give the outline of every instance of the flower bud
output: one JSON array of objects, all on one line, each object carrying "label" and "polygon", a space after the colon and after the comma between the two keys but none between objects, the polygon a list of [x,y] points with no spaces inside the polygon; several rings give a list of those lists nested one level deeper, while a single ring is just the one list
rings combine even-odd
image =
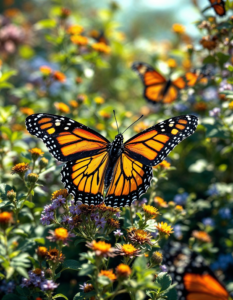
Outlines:
[{"label": "flower bud", "polygon": [[163,256],[162,253],[161,253],[158,251],[157,251],[153,253],[151,258],[151,262],[155,265],[157,265],[161,264],[163,260]]},{"label": "flower bud", "polygon": [[40,169],[46,168],[46,167],[48,164],[48,159],[47,159],[43,157],[44,158],[41,158],[40,162],[39,160],[39,165]]},{"label": "flower bud", "polygon": [[39,258],[45,259],[44,258],[46,257],[48,250],[46,247],[41,246],[39,247],[38,247],[36,252]]},{"label": "flower bud", "polygon": [[48,279],[49,278],[51,277],[53,273],[51,269],[49,267],[47,270],[46,268],[45,275]]},{"label": "flower bud", "polygon": [[7,192],[7,196],[8,200],[13,201],[16,197],[16,193],[13,189]]},{"label": "flower bud", "polygon": [[27,180],[30,184],[35,184],[37,182],[38,178],[38,174],[34,173],[30,173],[29,175],[28,173]]}]

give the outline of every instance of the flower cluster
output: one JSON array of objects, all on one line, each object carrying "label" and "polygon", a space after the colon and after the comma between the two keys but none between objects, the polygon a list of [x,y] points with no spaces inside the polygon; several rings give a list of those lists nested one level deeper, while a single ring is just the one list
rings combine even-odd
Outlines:
[{"label": "flower cluster", "polygon": [[57,285],[53,280],[49,280],[45,278],[45,272],[40,269],[36,269],[32,271],[29,271],[28,274],[29,278],[23,278],[22,280],[21,287],[37,288],[37,287],[41,289],[43,291],[52,291],[58,287],[58,283]]}]

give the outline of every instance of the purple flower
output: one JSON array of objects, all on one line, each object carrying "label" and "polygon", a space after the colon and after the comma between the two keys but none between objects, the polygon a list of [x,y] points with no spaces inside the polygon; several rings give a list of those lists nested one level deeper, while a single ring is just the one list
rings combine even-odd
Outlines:
[{"label": "purple flower", "polygon": [[219,214],[222,219],[231,219],[231,210],[228,208],[223,208],[219,210]]},{"label": "purple flower", "polygon": [[118,212],[114,215],[118,218],[120,217],[120,212]]},{"label": "purple flower", "polygon": [[80,204],[76,204],[75,206],[74,201],[71,201],[71,204],[69,208],[71,214],[74,215],[78,215],[82,212],[81,211],[79,208]]},{"label": "purple flower", "polygon": [[186,104],[178,103],[174,105],[174,109],[179,112],[183,112],[189,108],[185,105]]},{"label": "purple flower", "polygon": [[53,207],[58,208],[65,204],[66,200],[66,199],[61,196],[63,195],[59,195],[56,199],[54,199],[52,203]]},{"label": "purple flower", "polygon": [[55,211],[54,210],[53,204],[49,204],[51,205],[46,205],[45,204],[44,209],[42,213],[47,213]]},{"label": "purple flower", "polygon": [[204,100],[208,102],[209,101],[213,101],[213,99],[217,99],[218,98],[218,94],[216,88],[210,87],[206,88],[203,92],[203,96]]},{"label": "purple flower", "polygon": [[8,282],[5,280],[4,279],[1,283],[0,288],[0,293],[2,292],[6,294],[11,293],[12,293],[15,288],[15,284],[14,281],[10,281]]},{"label": "purple flower", "polygon": [[32,284],[30,279],[24,278],[23,277],[21,285],[19,286],[24,287],[28,287]]},{"label": "purple flower", "polygon": [[174,225],[173,228],[174,232],[174,236],[178,239],[180,239],[182,236],[181,226],[178,224],[176,225]]},{"label": "purple flower", "polygon": [[119,237],[123,235],[123,234],[120,229],[118,229],[113,232],[115,236]]},{"label": "purple flower", "polygon": [[219,193],[219,192],[216,185],[212,185],[207,191],[207,195],[212,196],[218,195]]},{"label": "purple flower", "polygon": [[48,290],[52,291],[58,287],[58,283],[57,285],[53,280],[46,280],[42,282],[41,285],[41,290],[44,291],[48,291]]},{"label": "purple flower", "polygon": [[209,226],[213,227],[215,224],[215,223],[213,219],[208,217],[209,218],[204,218],[202,221],[202,222],[205,226]]},{"label": "purple flower", "polygon": [[233,86],[232,85],[228,83],[226,79],[223,79],[225,80],[222,80],[221,84],[220,82],[219,92],[222,92],[227,90],[232,91],[233,90]]},{"label": "purple flower", "polygon": [[72,224],[73,220],[71,219],[73,218],[68,215],[64,215],[63,217],[62,215],[62,219],[61,222],[63,222],[67,224]]},{"label": "purple flower", "polygon": [[44,225],[50,225],[54,219],[54,212],[49,212],[44,215],[42,213],[40,220],[43,226]]},{"label": "purple flower", "polygon": [[220,116],[220,112],[221,112],[220,108],[216,107],[214,108],[213,109],[209,111],[209,115],[212,117],[216,117],[215,118]]},{"label": "purple flower", "polygon": [[174,201],[177,205],[181,205],[185,204],[186,201],[188,196],[188,193],[184,192],[185,193],[175,195],[174,200]]},{"label": "purple flower", "polygon": [[95,224],[97,228],[104,228],[104,227],[106,223],[105,217],[104,219],[103,217],[97,220],[95,220]]},{"label": "purple flower", "polygon": [[166,265],[160,265],[159,267],[162,272],[167,272],[167,268]]},{"label": "purple flower", "polygon": [[151,236],[154,238],[156,238],[158,235],[158,231],[154,231],[156,232],[150,232]]}]

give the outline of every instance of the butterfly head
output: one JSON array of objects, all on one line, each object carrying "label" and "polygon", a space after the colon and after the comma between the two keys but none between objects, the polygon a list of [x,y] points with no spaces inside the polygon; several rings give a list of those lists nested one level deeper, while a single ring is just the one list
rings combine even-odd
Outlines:
[{"label": "butterfly head", "polygon": [[115,142],[121,144],[123,143],[123,134],[120,133],[116,135],[114,141]]}]

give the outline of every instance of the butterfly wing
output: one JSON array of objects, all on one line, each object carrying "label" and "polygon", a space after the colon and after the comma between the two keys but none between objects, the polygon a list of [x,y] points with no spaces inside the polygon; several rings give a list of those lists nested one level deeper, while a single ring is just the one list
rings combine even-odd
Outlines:
[{"label": "butterfly wing", "polygon": [[105,203],[107,206],[118,207],[130,206],[132,202],[138,199],[149,188],[152,175],[152,168],[145,165],[135,160],[123,152],[117,161],[114,169],[113,178],[106,194]]},{"label": "butterfly wing", "polygon": [[75,201],[80,201],[88,205],[97,205],[103,202],[104,183],[104,179],[108,164],[109,160],[109,155],[107,151],[103,151],[102,153],[74,161],[67,162],[63,168],[61,173],[62,181],[69,192],[74,195]]},{"label": "butterfly wing", "polygon": [[27,129],[31,134],[41,138],[46,145],[50,152],[57,160],[62,161],[66,161],[75,160],[95,155],[102,152],[107,149],[109,142],[108,140],[98,133],[84,125],[66,117],[49,114],[40,113],[42,114],[35,114],[31,115],[26,118],[26,125]]},{"label": "butterfly wing", "polygon": [[225,6],[225,2],[222,0],[209,0],[209,1],[211,5],[211,7],[213,7],[215,11],[216,14],[220,16],[224,16],[226,13]]},{"label": "butterfly wing", "polygon": [[125,146],[124,151],[128,156],[134,159],[143,164],[150,166],[154,166],[160,163],[174,148],[177,145],[184,139],[193,134],[196,129],[198,122],[197,116],[188,115],[184,115],[165,120],[154,126],[147,129],[128,140],[124,145]]},{"label": "butterfly wing", "polygon": [[197,81],[199,76],[198,75],[196,72],[188,72],[185,74],[186,82],[187,80],[187,85],[191,87],[195,85]]}]

